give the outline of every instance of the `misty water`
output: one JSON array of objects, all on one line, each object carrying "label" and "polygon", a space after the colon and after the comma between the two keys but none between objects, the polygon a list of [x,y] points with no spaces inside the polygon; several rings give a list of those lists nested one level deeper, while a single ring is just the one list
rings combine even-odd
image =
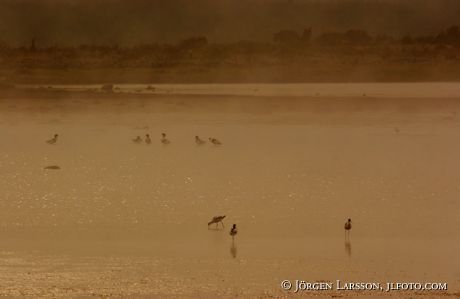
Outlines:
[{"label": "misty water", "polygon": [[[25,98],[0,101],[0,191],[0,265],[2,271],[3,295],[21,295],[18,286],[29,296],[54,294],[40,291],[55,285],[55,296],[99,294],[165,294],[186,295],[218,293],[229,296],[280,292],[279,283],[284,279],[382,281],[447,281],[452,289],[459,290],[460,273],[459,200],[460,106],[447,98],[460,97],[459,84],[424,92],[419,85],[378,84],[365,87],[328,84],[302,92],[283,94],[282,90],[305,90],[306,86],[244,86],[235,89],[238,96],[229,94],[230,87],[219,87],[212,97],[213,85],[201,87],[205,95],[183,96],[181,91],[198,90],[197,86],[168,86],[174,95],[140,98],[120,95],[84,98],[73,95],[66,98]],[[223,229],[208,228],[207,223],[215,215],[226,215]],[[204,139],[214,137],[223,142],[221,146],[194,144],[195,134]],[[345,241],[343,225],[351,217],[353,225],[349,241]],[[132,139],[150,133],[152,144],[135,144]],[[240,231],[233,242],[228,233],[234,222]],[[166,146],[159,141],[164,131],[171,143]],[[344,88],[353,91],[338,99],[336,93]],[[389,100],[372,94],[387,90]],[[53,146],[46,143],[56,133],[60,135]],[[245,88],[256,92],[248,97],[241,96]],[[329,90],[334,99],[321,97]],[[43,169],[56,164],[61,169]]]}]

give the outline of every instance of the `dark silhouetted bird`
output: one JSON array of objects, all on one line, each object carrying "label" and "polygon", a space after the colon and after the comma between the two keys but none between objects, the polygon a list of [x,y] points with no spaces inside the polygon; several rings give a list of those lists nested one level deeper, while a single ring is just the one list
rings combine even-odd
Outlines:
[{"label": "dark silhouetted bird", "polygon": [[58,139],[58,134],[55,134],[53,138],[51,139],[46,141],[46,143],[51,144],[56,144]]},{"label": "dark silhouetted bird", "polygon": [[224,215],[222,216],[217,216],[213,217],[211,221],[209,222],[208,223],[208,229],[210,225],[215,223],[216,224],[216,228],[218,227],[218,223],[221,223],[222,225],[222,227],[224,227],[223,220],[226,216]]}]

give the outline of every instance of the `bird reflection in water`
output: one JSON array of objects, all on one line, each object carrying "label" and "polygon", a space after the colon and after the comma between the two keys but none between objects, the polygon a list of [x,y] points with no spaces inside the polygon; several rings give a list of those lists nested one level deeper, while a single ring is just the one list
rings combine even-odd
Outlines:
[{"label": "bird reflection in water", "polygon": [[351,248],[351,242],[348,240],[346,240],[345,243],[345,251],[349,258],[351,258],[351,253],[352,255]]},{"label": "bird reflection in water", "polygon": [[237,248],[235,244],[235,242],[236,241],[232,240],[232,244],[230,250],[230,252],[232,257],[235,258],[237,257]]}]

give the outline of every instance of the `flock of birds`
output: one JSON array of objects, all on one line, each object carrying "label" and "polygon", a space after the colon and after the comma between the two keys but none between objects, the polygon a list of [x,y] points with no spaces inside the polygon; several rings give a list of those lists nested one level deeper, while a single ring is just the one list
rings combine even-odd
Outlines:
[{"label": "flock of birds", "polygon": [[[211,219],[208,223],[208,230],[211,224],[216,224],[216,230],[219,226],[219,222],[224,229],[223,219],[227,216],[225,215],[221,216],[216,216]],[[147,144],[151,144],[151,139],[149,134],[146,134],[144,140],[139,136],[132,140],[132,141],[136,143],[140,143],[144,142]],[[345,233],[345,239],[349,238],[350,231],[352,227],[352,222],[350,218],[344,225]],[[233,240],[238,232],[236,225],[234,223],[229,233]],[[166,145],[171,143],[169,139],[167,139],[166,134],[162,133],[160,140],[162,144]],[[46,141],[46,143],[51,144],[56,144],[58,139],[59,134],[55,134],[54,137]],[[195,136],[195,143],[198,145],[202,145],[206,143],[206,141],[202,140],[199,136]],[[211,137],[209,140],[212,144],[217,145],[223,144],[217,139]]]},{"label": "flock of birds", "polygon": [[[151,138],[149,134],[145,134],[145,138],[143,139],[139,136],[135,137],[137,138],[132,139],[133,142],[139,144],[143,142],[147,144],[151,144],[152,142]],[[162,144],[167,145],[171,143],[171,141],[167,138],[165,132],[160,135],[162,136],[160,140]],[[222,143],[217,139],[212,137],[208,138],[208,139],[210,143],[217,146],[222,145]],[[203,145],[207,143],[206,141],[202,139],[197,135],[195,137],[195,143],[198,145]],[[56,144],[58,139],[58,134],[55,134],[54,137],[49,140],[45,141],[49,144]],[[396,127],[394,129],[396,133],[400,133],[400,128]]]},{"label": "flock of birds", "polygon": [[[132,139],[133,142],[138,144],[144,142],[147,144],[151,144],[152,140],[149,134],[146,134],[144,139],[143,139],[139,136],[135,137],[137,138]],[[165,132],[160,135],[162,136],[160,140],[162,144],[167,145],[171,143],[171,141],[167,138]],[[210,143],[217,146],[222,145],[222,144],[218,139],[211,137],[209,138],[208,138]],[[57,143],[59,134],[55,134],[54,137],[45,142],[52,145]],[[206,144],[206,141],[202,139],[197,135],[196,137],[195,135],[195,143],[198,145],[202,145]]]},{"label": "flock of birds", "polygon": [[[133,142],[139,144],[143,142],[147,144],[151,144],[152,142],[151,138],[149,134],[146,134],[144,139],[143,139],[139,136],[135,137],[137,138],[132,139]],[[171,142],[167,137],[165,133],[162,133],[161,136],[160,142],[165,145],[167,145],[171,143]],[[206,144],[206,141],[202,139],[197,135],[196,137],[195,135],[195,143],[198,145],[202,145]],[[210,143],[217,146],[222,144],[218,139],[211,137],[209,138],[208,138]]]}]

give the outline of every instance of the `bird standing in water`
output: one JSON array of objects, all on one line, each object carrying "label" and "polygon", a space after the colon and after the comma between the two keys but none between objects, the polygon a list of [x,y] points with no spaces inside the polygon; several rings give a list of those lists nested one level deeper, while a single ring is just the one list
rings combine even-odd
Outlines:
[{"label": "bird standing in water", "polygon": [[171,143],[170,142],[166,137],[166,134],[164,133],[162,133],[162,135],[161,142],[166,145]]},{"label": "bird standing in water", "polygon": [[345,237],[346,239],[348,235],[349,238],[349,234],[352,227],[352,223],[351,219],[347,219],[349,220],[345,223],[344,227],[345,231]]},{"label": "bird standing in water", "polygon": [[134,139],[131,140],[135,143],[141,143],[142,142],[142,138],[139,136],[138,136]]},{"label": "bird standing in water", "polygon": [[224,215],[222,216],[217,216],[213,217],[211,221],[209,222],[208,223],[208,228],[209,230],[209,226],[214,223],[216,224],[216,228],[218,228],[218,223],[221,223],[223,228],[224,228],[223,220],[226,216]]},{"label": "bird standing in water", "polygon": [[150,134],[146,134],[145,136],[145,140],[146,144],[151,144],[151,139],[149,135]]},{"label": "bird standing in water", "polygon": [[212,144],[217,145],[222,145],[222,143],[218,140],[215,138],[209,138],[209,140]]},{"label": "bird standing in water", "polygon": [[232,229],[231,229],[229,234],[231,235],[233,239],[234,239],[234,238],[237,234],[238,230],[237,232],[236,224],[233,224]]},{"label": "bird standing in water", "polygon": [[46,143],[51,144],[55,144],[57,143],[58,135],[59,134],[55,134],[53,138],[49,140],[46,141]]},{"label": "bird standing in water", "polygon": [[206,143],[206,142],[199,137],[200,136],[195,136],[195,143],[198,145],[202,145]]}]

